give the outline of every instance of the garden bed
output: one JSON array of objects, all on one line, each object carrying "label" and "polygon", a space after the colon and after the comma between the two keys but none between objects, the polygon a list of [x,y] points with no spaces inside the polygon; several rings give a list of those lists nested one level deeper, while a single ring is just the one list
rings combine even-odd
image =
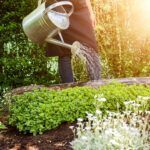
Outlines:
[{"label": "garden bed", "polygon": [[[17,128],[13,127],[8,124],[8,120],[6,119],[7,113],[3,113],[1,114],[0,115],[0,121],[6,125],[7,129],[0,130],[0,150],[55,150],[72,150],[70,142],[74,139],[74,138],[72,130],[68,127],[73,126],[77,126],[75,121],[71,123],[64,122],[56,128],[52,129],[48,131],[44,131],[42,135],[37,134],[36,136],[33,136],[33,134],[27,133],[28,134],[23,134],[23,132],[19,132]],[[109,79],[111,80],[89,81],[91,82],[74,83],[57,85],[49,86],[45,87],[49,90],[54,89],[57,91],[64,90],[62,89],[67,89],[64,94],[60,92],[57,96],[55,92],[55,95],[56,99],[52,99],[57,102],[57,97],[61,96],[61,94],[64,96],[73,96],[70,92],[73,92],[74,96],[75,97],[76,97],[77,102],[75,106],[82,105],[82,103],[77,103],[83,100],[78,99],[82,95],[81,93],[85,92],[85,97],[87,96],[87,97],[84,102],[85,106],[81,106],[85,109],[87,105],[86,103],[87,99],[90,106],[91,106],[93,100],[91,98],[90,100],[91,94],[89,98],[86,93],[88,93],[92,94],[93,90],[92,89],[84,88],[78,88],[70,90],[68,89],[70,88],[78,86],[78,87],[87,86],[91,86],[94,88],[98,88],[103,85],[106,84],[110,83],[114,80]],[[106,96],[110,103],[104,102],[106,104],[104,108],[104,109],[108,109],[106,107],[110,108],[112,107],[116,109],[115,106],[111,106],[110,104],[112,103],[117,104],[117,99],[119,103],[120,101],[121,103],[120,108],[123,109],[123,97],[126,97],[125,101],[128,100],[128,96],[127,97],[126,93],[129,89],[124,87],[124,90],[128,90],[122,92],[117,90],[120,90],[120,85],[115,84],[114,86],[113,83],[111,88],[111,86],[103,89],[104,88],[98,89],[103,92],[104,92],[104,96]],[[128,85],[132,85],[134,82],[137,86],[141,83],[145,85],[147,84],[150,85],[150,80],[149,76],[144,78],[134,78],[120,79],[116,79],[115,82],[124,83]],[[18,94],[22,96],[24,92],[28,92],[32,91],[32,88],[35,88],[40,89],[44,86],[38,85],[32,85],[30,86],[22,87],[15,89],[12,91],[12,95]],[[143,86],[142,88],[136,90],[136,86],[133,86],[133,90],[129,95],[134,95],[134,91],[135,89],[135,94],[136,96],[140,96],[142,95],[138,95],[140,91],[140,89],[143,90]],[[15,108],[17,106],[21,108],[22,103],[17,103],[19,104],[13,107]],[[70,109],[74,108],[74,103],[69,103],[72,108]],[[70,97],[70,98],[71,102],[75,99]],[[31,94],[25,96],[30,96],[32,100],[32,96]],[[12,112],[16,115],[14,110],[12,108]],[[20,113],[24,113],[25,112],[20,110],[19,114]],[[78,98],[78,94],[77,92],[81,92]],[[118,88],[114,90],[113,86]],[[50,92],[46,91],[44,91],[48,94]],[[27,98],[23,96],[24,100]],[[88,107],[88,109],[91,109],[92,107]],[[79,116],[75,118],[79,118],[81,116]],[[147,94],[148,90],[147,93],[145,90],[145,94]],[[48,95],[45,95],[45,99],[46,97]],[[65,101],[63,100],[63,98],[61,102]],[[112,96],[117,96],[115,97],[111,97]],[[64,117],[63,114],[62,112],[62,116]],[[75,89],[76,91],[75,93],[74,91]],[[37,91],[37,95],[39,94]],[[60,111],[59,109],[56,111]],[[84,113],[83,111],[83,115],[84,117]],[[112,102],[110,101],[115,100]],[[22,109],[24,110],[23,106]],[[41,101],[40,98],[39,101]],[[108,94],[109,91],[110,93]],[[110,87],[110,91],[109,90]],[[69,91],[69,95],[68,94]]]},{"label": "garden bed", "polygon": [[[72,150],[70,143],[73,139],[73,134],[69,126],[75,125],[75,123],[70,124],[68,123],[63,123],[63,124],[56,128],[49,131],[44,132],[44,134],[40,135],[34,136],[31,134],[22,134],[24,133],[17,131],[19,130],[15,128],[8,125],[8,129],[2,130],[0,130],[0,150]],[[0,116],[0,121],[5,122],[5,126],[7,124],[6,120],[4,117]]]}]

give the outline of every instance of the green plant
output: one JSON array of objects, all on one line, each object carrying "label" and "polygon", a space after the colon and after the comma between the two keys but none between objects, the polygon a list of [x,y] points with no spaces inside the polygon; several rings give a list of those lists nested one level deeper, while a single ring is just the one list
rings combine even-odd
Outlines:
[{"label": "green plant", "polygon": [[75,87],[77,88],[70,89],[72,88],[57,92],[54,90],[49,91],[45,89],[44,88],[39,91],[35,89],[33,93],[31,92],[25,93],[21,96],[17,95],[13,97],[13,103],[10,105],[9,110],[10,113],[9,122],[11,125],[15,125],[20,131],[24,131],[25,133],[29,131],[35,135],[38,133],[42,134],[43,132],[44,131],[49,130],[56,127],[61,124],[61,123],[66,121],[68,122],[72,122],[76,120],[76,118],[80,117],[85,119],[86,113],[84,112],[88,111],[92,112],[91,113],[95,111],[95,108],[93,103],[95,90],[90,88],[81,88]]},{"label": "green plant", "polygon": [[[150,87],[148,86],[146,86],[146,87],[141,84],[138,86],[136,84],[130,85],[132,86],[126,86],[128,85],[113,82],[112,83],[105,86],[101,86],[98,90],[98,93],[102,93],[102,96],[108,100],[103,103],[103,107],[101,107],[101,111],[105,111],[108,110],[113,111],[117,111],[118,109],[123,110],[125,109],[124,101],[137,100],[137,98],[139,95],[145,97],[150,97]],[[150,99],[147,100],[147,104],[146,106],[148,110],[150,107]]]},{"label": "green plant", "polygon": [[[9,114],[10,112],[9,121],[10,125],[16,126],[20,131],[29,132],[33,133],[35,135],[38,133],[42,134],[45,131],[50,129],[55,128],[63,122],[72,122],[79,118],[86,119],[86,112],[94,113],[97,107],[103,112],[103,116],[107,114],[107,111],[120,112],[125,111],[125,102],[131,100],[136,100],[138,95],[150,97],[150,87],[145,87],[141,85],[139,86],[131,85],[133,86],[128,86],[123,84],[117,83],[111,83],[113,84],[103,85],[98,89],[94,89],[90,87],[80,87],[70,88],[60,91],[51,90],[49,91],[44,88],[39,91],[34,88],[34,92],[27,92],[22,95],[15,95],[12,100],[11,104],[9,106]],[[150,107],[149,99],[148,98],[144,106],[140,108],[142,110],[149,109]]]},{"label": "green plant", "polygon": [[0,120],[0,129],[7,129],[7,128]]}]

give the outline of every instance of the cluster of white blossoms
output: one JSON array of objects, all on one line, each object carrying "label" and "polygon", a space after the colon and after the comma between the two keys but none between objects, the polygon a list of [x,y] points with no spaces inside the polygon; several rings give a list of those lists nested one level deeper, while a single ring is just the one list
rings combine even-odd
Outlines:
[{"label": "cluster of white blossoms", "polygon": [[140,107],[143,111],[146,111],[147,107],[149,104],[148,105],[150,98],[150,97],[148,97],[138,96],[136,100],[133,100],[124,102],[125,106],[126,106],[126,110],[130,110],[129,111],[131,110],[137,113],[141,112],[139,110]]},{"label": "cluster of white blossoms", "polygon": [[106,101],[106,97],[105,99],[102,94],[100,95],[95,95],[94,98],[98,101],[102,102]]},{"label": "cluster of white blossoms", "polygon": [[[87,122],[83,122],[83,120],[79,118],[78,121],[78,126],[77,128],[71,127],[74,132],[78,136],[71,143],[72,146],[74,150],[149,150],[150,146],[150,134],[149,136],[150,127],[148,118],[150,117],[150,111],[143,111],[141,110],[137,113],[133,111],[127,110],[122,113],[118,113],[112,112],[107,111],[108,115],[107,117],[103,117],[101,112],[100,110],[96,110],[95,115],[87,113],[87,117],[88,121]],[[128,104],[134,104],[135,109],[141,106],[142,105],[136,105],[136,101],[132,101],[128,102],[125,102],[128,108]],[[98,100],[100,100],[98,97],[94,97]]]}]

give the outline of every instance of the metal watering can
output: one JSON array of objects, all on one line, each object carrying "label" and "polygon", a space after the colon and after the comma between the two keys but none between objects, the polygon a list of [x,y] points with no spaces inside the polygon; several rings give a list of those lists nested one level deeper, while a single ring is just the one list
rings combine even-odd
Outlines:
[{"label": "metal watering can", "polygon": [[[32,12],[29,15],[24,18],[22,23],[23,29],[27,37],[33,42],[38,44],[42,44],[45,42],[51,43],[60,46],[65,47],[71,49],[72,54],[75,55],[77,50],[81,49],[80,48],[80,43],[77,41],[76,41],[71,45],[64,42],[61,32],[61,30],[65,30],[68,29],[69,25],[70,25],[69,18],[73,12],[74,8],[72,3],[68,1],[60,1],[62,2],[58,2],[54,3],[46,8],[46,2],[45,2],[40,5]],[[66,5],[71,6],[71,9],[69,13],[67,13],[63,7],[63,5]],[[53,38],[53,37],[58,34],[61,40],[62,41],[57,40]],[[58,12],[53,9],[58,8],[56,7],[60,7],[60,9],[64,12]]]}]

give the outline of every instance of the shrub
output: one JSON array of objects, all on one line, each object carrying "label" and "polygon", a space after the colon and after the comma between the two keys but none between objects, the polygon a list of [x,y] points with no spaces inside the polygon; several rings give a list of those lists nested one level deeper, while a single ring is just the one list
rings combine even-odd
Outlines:
[{"label": "shrub", "polygon": [[32,84],[39,84],[45,85],[54,84],[60,83],[60,78],[58,72],[57,58],[46,58],[45,53],[41,48],[25,38],[24,34],[21,34],[20,37],[23,40],[19,42],[11,41],[4,44],[4,51],[1,58],[0,57],[0,62],[2,66],[2,72],[0,72],[0,95],[3,96],[2,92],[3,92],[5,88],[10,88],[9,89]]},{"label": "shrub", "polygon": [[[81,118],[86,119],[86,112],[94,113],[97,107],[103,112],[103,115],[107,114],[107,110],[116,112],[121,111],[121,112],[125,110],[125,106],[124,102],[130,100],[137,98],[137,94],[143,96],[150,96],[150,88],[142,86],[128,86],[117,83],[113,83],[111,84],[102,86],[97,90],[90,87],[80,87],[70,88],[60,91],[51,90],[49,91],[44,88],[39,91],[34,88],[34,92],[27,92],[20,96],[18,95],[14,96],[12,102],[9,106],[9,113],[10,111],[9,121],[10,125],[16,126],[20,131],[29,132],[35,135],[38,133],[42,134],[45,131],[50,129],[55,128],[63,122],[74,122],[77,118]],[[149,100],[147,98],[145,108],[148,109],[150,108],[149,104]],[[106,102],[105,100],[106,97]]]},{"label": "shrub", "polygon": [[21,86],[33,84],[42,84],[44,85],[49,84],[60,83],[60,80],[56,63],[57,62],[57,58],[47,58],[45,57],[45,53],[44,46],[41,47],[33,43],[29,40],[28,40],[23,31],[21,23],[24,17],[26,16],[37,7],[37,0],[29,1],[31,0],[25,0],[27,1],[21,0],[20,1],[14,0],[9,0],[7,1],[0,1],[0,57],[0,96],[2,96],[3,91],[7,88],[15,88]]}]

